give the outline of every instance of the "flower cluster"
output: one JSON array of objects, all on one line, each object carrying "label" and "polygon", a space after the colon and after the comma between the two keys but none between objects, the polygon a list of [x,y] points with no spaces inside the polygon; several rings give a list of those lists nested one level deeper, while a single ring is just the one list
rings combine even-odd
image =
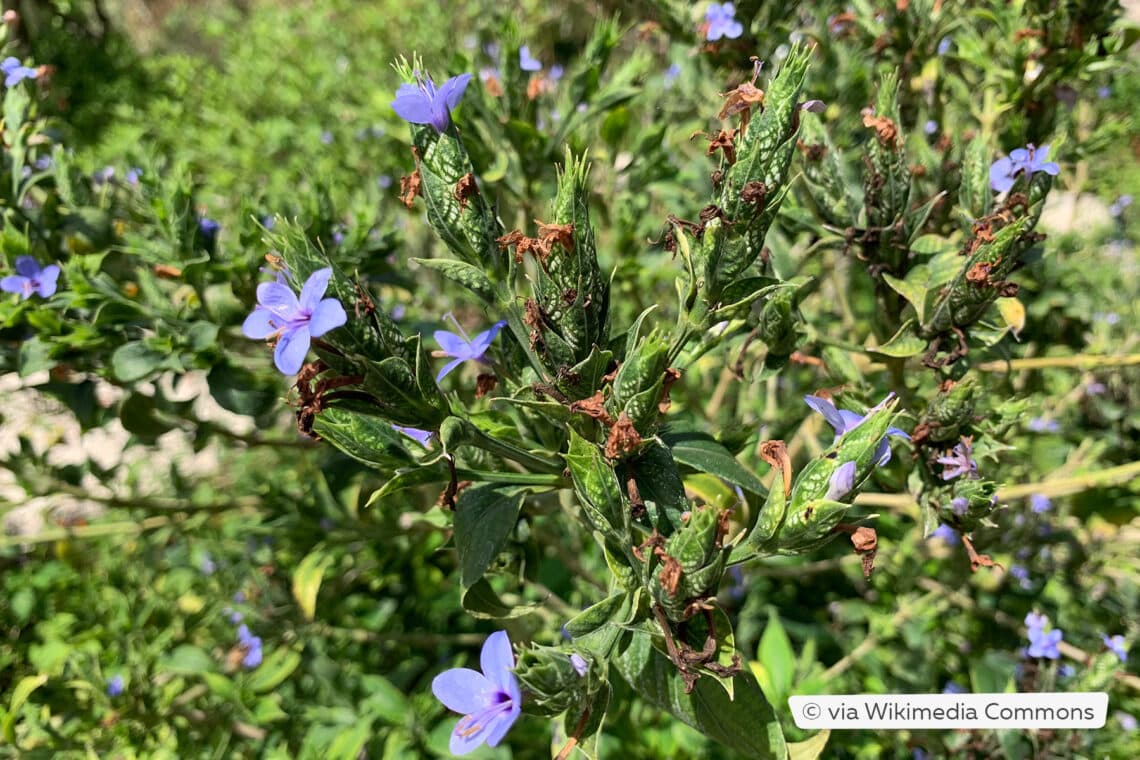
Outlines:
[{"label": "flower cluster", "polygon": [[488,637],[482,648],[480,660],[481,672],[466,668],[452,668],[436,676],[432,683],[433,694],[448,708],[463,715],[452,731],[449,748],[454,755],[467,754],[485,742],[490,747],[496,747],[517,719],[521,711],[522,698],[517,678],[514,673],[515,661],[507,632],[499,631]]},{"label": "flower cluster", "polygon": [[1021,148],[1011,151],[1010,155],[999,159],[992,164],[990,170],[990,187],[997,192],[1007,192],[1013,187],[1019,174],[1029,177],[1036,172],[1043,171],[1052,176],[1058,176],[1060,169],[1056,162],[1046,162],[1050,146],[1045,144],[1039,148],[1029,143],[1025,148]]},{"label": "flower cluster", "polygon": [[4,277],[0,282],[0,291],[20,294],[21,300],[25,300],[36,294],[43,298],[48,298],[56,292],[58,277],[61,271],[59,266],[54,264],[43,267],[33,258],[28,256],[21,256],[16,258],[15,267],[17,274]]}]

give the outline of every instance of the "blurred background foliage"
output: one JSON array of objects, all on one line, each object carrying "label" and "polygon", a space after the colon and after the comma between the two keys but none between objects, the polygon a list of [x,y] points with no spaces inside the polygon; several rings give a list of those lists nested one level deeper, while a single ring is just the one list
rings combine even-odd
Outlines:
[{"label": "blurred background foliage", "polygon": [[[859,118],[885,71],[900,70],[900,117],[914,161],[942,171],[922,187],[933,195],[956,170],[967,135],[990,134],[999,156],[1028,142],[1049,143],[1063,169],[1042,222],[1049,234],[1042,257],[1017,274],[1024,313],[1006,318],[1013,331],[971,368],[981,377],[978,411],[991,433],[979,457],[1007,505],[973,539],[1003,567],[974,574],[954,538],[925,538],[900,460],[883,469],[865,505],[877,510],[880,552],[870,580],[846,545],[744,567],[720,596],[736,627],[736,645],[778,709],[788,694],[1005,690],[1109,690],[1110,720],[1101,732],[848,732],[830,737],[828,758],[1140,756],[1140,680],[1101,643],[1101,633],[1140,636],[1140,368],[1139,215],[1127,192],[1140,187],[1135,22],[1115,3],[815,3],[736,3],[745,35],[713,45],[702,40],[703,7],[681,2],[461,3],[6,0],[20,14],[4,52],[49,68],[29,87],[27,156],[5,150],[3,255],[7,267],[27,251],[62,264],[68,288],[46,308],[12,299],[0,303],[4,536],[0,536],[0,754],[24,757],[445,757],[453,719],[429,694],[432,675],[471,660],[492,626],[461,611],[449,515],[435,505],[439,488],[409,489],[365,508],[381,477],[348,457],[300,436],[267,351],[239,334],[268,252],[265,228],[296,218],[307,239],[368,279],[382,307],[411,332],[431,333],[447,311],[478,330],[487,320],[469,298],[411,260],[441,247],[418,212],[400,205],[399,180],[412,166],[407,130],[388,106],[399,82],[391,61],[415,50],[434,72],[477,74],[460,112],[467,148],[508,229],[546,217],[565,143],[590,155],[602,269],[615,271],[610,302],[624,325],[651,303],[670,310],[677,266],[661,246],[667,214],[695,220],[712,185],[700,131],[715,132],[722,94],[751,75],[750,54],[778,63],[792,39],[817,42],[806,94],[827,104],[820,123],[847,157],[853,188],[869,138]],[[820,276],[821,288],[800,306],[808,332],[797,362],[775,377],[741,348],[747,382],[737,382],[722,353],[694,365],[673,393],[673,413],[731,435],[783,438],[798,458],[818,454],[827,428],[799,400],[818,388],[848,384],[917,395],[927,371],[914,362],[894,373],[861,343],[875,298],[865,264],[813,230],[809,195],[797,184],[766,242],[779,270]],[[582,606],[605,571],[601,557],[541,504],[526,516],[500,559],[547,593],[537,622],[511,621],[512,639],[543,639]],[[642,700],[618,679],[600,750],[613,757],[732,757],[731,753]],[[1045,611],[1073,648],[1042,669],[1021,656],[1026,612]],[[473,757],[540,757],[556,742],[542,720],[523,719],[502,746]],[[552,81],[533,98],[512,54],[525,41]],[[265,641],[264,661],[253,670],[240,666],[237,617]],[[758,455],[741,456],[769,479]],[[783,719],[789,740],[807,738]],[[17,112],[6,95],[5,128]]]}]

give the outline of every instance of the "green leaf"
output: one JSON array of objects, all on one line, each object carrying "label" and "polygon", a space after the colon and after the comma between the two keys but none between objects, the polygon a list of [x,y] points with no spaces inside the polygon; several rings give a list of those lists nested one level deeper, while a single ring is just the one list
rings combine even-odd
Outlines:
[{"label": "green leaf", "polygon": [[665,432],[660,437],[670,449],[675,460],[696,470],[717,476],[748,491],[762,496],[766,495],[767,490],[756,475],[737,461],[730,451],[708,434],[695,432]]},{"label": "green leaf", "polygon": [[220,673],[208,672],[204,672],[201,676],[212,693],[227,701],[236,701],[240,700],[240,694],[237,686],[235,682],[227,676]]},{"label": "green leaf", "polygon": [[136,392],[128,395],[121,404],[119,411],[120,420],[123,426],[127,431],[144,439],[151,440],[175,428],[174,422],[165,419],[159,414],[154,398]]},{"label": "green leaf", "polygon": [[629,462],[642,498],[646,503],[652,525],[664,536],[669,536],[681,526],[681,514],[691,508],[685,493],[685,489],[670,451],[662,445],[654,443],[644,450],[636,459]]},{"label": "green leaf", "polygon": [[757,662],[753,664],[753,671],[764,693],[771,703],[781,705],[785,703],[793,683],[795,666],[795,655],[789,639],[775,610],[770,609],[768,623],[761,638],[758,650]]},{"label": "green leaf", "polygon": [[171,652],[169,656],[162,659],[157,667],[161,671],[166,671],[178,674],[191,675],[199,675],[204,673],[217,671],[217,663],[207,652],[200,648],[192,645],[180,645]]},{"label": "green leaf", "polygon": [[21,342],[18,357],[18,373],[20,377],[25,377],[39,371],[53,367],[55,363],[50,356],[51,345],[37,337]]},{"label": "green leaf", "polygon": [[293,595],[301,609],[305,619],[310,621],[314,619],[316,601],[325,570],[334,562],[334,557],[330,554],[326,553],[323,546],[319,545],[300,561],[294,572],[292,582]]},{"label": "green leaf", "polygon": [[413,464],[413,460],[404,445],[400,435],[393,430],[390,423],[378,417],[341,408],[333,407],[324,410],[315,417],[313,424],[313,431],[350,457],[371,467],[388,472]]},{"label": "green leaf", "polygon": [[575,646],[588,652],[598,661],[608,661],[612,649],[623,629],[619,627],[629,621],[633,613],[633,594],[626,592],[619,592],[591,606],[567,622],[565,626]]},{"label": "green leaf", "polygon": [[494,285],[482,270],[472,264],[452,259],[435,259],[415,258],[411,260],[436,271],[448,279],[469,289],[487,304],[496,304],[496,295]]},{"label": "green leaf", "polygon": [[373,732],[370,722],[361,721],[352,726],[341,731],[333,738],[324,755],[328,760],[356,760],[360,755]]},{"label": "green leaf", "polygon": [[915,320],[911,319],[904,323],[892,338],[880,346],[868,348],[868,352],[895,358],[908,358],[923,353],[927,348],[927,341],[915,335],[912,328]]},{"label": "green leaf", "polygon": [[1000,652],[993,651],[985,653],[982,657],[970,659],[969,668],[972,689],[974,693],[1003,693],[1013,690],[1014,678],[1017,663],[1012,657]]},{"label": "green leaf", "polygon": [[788,760],[816,760],[821,757],[829,739],[830,729],[824,729],[807,740],[787,744]]},{"label": "green leaf", "polygon": [[373,492],[365,506],[370,507],[388,495],[413,487],[430,483],[438,483],[446,481],[449,476],[445,466],[439,464],[437,465],[416,467],[399,472],[385,483],[381,488]]},{"label": "green leaf", "polygon": [[208,387],[215,401],[226,410],[240,415],[258,417],[277,407],[279,392],[278,383],[262,374],[258,374],[226,362],[222,362],[214,366],[207,376]]},{"label": "green leaf", "polygon": [[361,683],[362,691],[368,695],[360,705],[361,712],[366,715],[374,715],[386,723],[394,726],[406,724],[412,709],[405,695],[389,681],[382,676],[371,674],[361,676]]},{"label": "green leaf", "polygon": [[463,591],[461,598],[461,606],[475,617],[500,620],[520,617],[532,613],[535,609],[536,605],[529,604],[512,606],[504,603],[485,578],[481,578],[474,584]]},{"label": "green leaf", "polygon": [[159,370],[167,359],[167,355],[156,350],[141,342],[131,342],[123,345],[114,351],[111,357],[111,368],[116,378],[123,382],[134,382],[142,379]]},{"label": "green leaf", "polygon": [[301,656],[298,652],[283,647],[275,650],[266,657],[262,663],[253,673],[248,682],[249,688],[256,693],[263,693],[271,691],[282,683],[294,672],[301,662]]},{"label": "green leaf", "polygon": [[454,525],[455,540],[460,562],[460,582],[465,587],[470,587],[482,577],[487,568],[497,555],[516,523],[523,501],[523,493],[509,495],[493,486],[482,486],[464,490],[457,501]]},{"label": "green leaf", "polygon": [[12,692],[9,702],[9,707],[0,724],[0,734],[8,744],[14,744],[16,739],[14,728],[17,715],[24,704],[32,693],[47,682],[48,674],[40,674],[35,676],[26,676],[18,682]]},{"label": "green leaf", "polygon": [[684,694],[684,684],[674,664],[652,646],[651,637],[647,632],[629,632],[628,641],[615,662],[617,669],[637,693],[703,734],[754,760],[786,760],[787,749],[779,721],[751,674],[743,672],[735,676],[735,698],[730,700],[724,689],[711,678],[701,676],[691,694]]}]

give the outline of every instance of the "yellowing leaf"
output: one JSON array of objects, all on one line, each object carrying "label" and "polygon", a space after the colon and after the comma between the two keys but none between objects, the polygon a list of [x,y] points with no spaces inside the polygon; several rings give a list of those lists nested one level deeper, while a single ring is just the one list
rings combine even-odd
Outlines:
[{"label": "yellowing leaf", "polygon": [[323,553],[323,547],[319,546],[301,560],[294,572],[292,588],[294,597],[301,609],[304,616],[307,620],[313,620],[315,613],[316,600],[323,578],[323,573],[334,560],[333,556]]}]

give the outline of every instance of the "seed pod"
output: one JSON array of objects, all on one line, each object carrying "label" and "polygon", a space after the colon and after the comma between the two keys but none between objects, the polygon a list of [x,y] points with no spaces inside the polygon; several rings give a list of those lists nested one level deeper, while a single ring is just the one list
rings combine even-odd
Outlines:
[{"label": "seed pod", "polygon": [[707,505],[694,509],[685,523],[667,539],[664,545],[665,556],[661,565],[651,578],[651,591],[655,600],[663,607],[669,619],[678,622],[687,618],[687,609],[693,600],[703,599],[715,594],[724,571],[727,552],[721,547],[724,525],[724,511]]},{"label": "seed pod", "polygon": [[[584,695],[593,679],[589,677],[589,663],[582,655],[574,654],[577,659],[577,666],[571,655],[557,648],[532,643],[528,648],[521,650],[518,655],[515,673],[526,694],[525,707],[527,713],[547,717],[554,717],[564,712]],[[580,673],[578,668],[586,668],[586,673]]]},{"label": "seed pod", "polygon": [[975,399],[976,383],[971,375],[951,385],[943,390],[929,403],[920,420],[919,427],[927,430],[926,440],[937,443],[958,440],[963,430],[968,429],[971,424],[975,408]]},{"label": "seed pod", "polygon": [[843,227],[852,224],[854,204],[849,197],[839,153],[831,141],[826,131],[816,119],[805,119],[801,128],[803,136],[800,142],[800,147],[807,198],[823,220],[833,225]]}]

